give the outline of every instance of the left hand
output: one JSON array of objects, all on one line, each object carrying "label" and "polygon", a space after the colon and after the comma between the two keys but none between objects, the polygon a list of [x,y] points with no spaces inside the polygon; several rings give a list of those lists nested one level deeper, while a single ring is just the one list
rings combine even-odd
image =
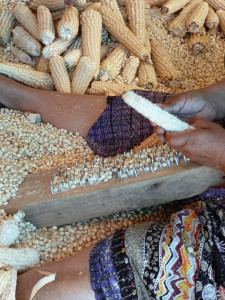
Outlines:
[{"label": "left hand", "polygon": [[165,138],[166,142],[178,151],[182,152],[185,155],[193,161],[206,166],[221,169],[225,172],[225,131],[222,127],[215,123],[209,121],[198,119],[200,120],[195,120],[190,124],[196,129],[179,132],[165,132]]}]

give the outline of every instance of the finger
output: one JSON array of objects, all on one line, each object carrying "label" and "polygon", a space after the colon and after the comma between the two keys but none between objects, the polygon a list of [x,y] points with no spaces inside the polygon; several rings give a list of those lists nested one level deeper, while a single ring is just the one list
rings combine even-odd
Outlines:
[{"label": "finger", "polygon": [[192,126],[196,128],[206,129],[215,128],[213,127],[217,126],[217,124],[207,120],[201,119],[193,119],[187,122]]},{"label": "finger", "polygon": [[180,94],[177,94],[170,98],[165,101],[166,102],[159,105],[162,109],[163,109],[171,113],[175,114],[179,112],[182,109],[187,97],[185,92]]},{"label": "finger", "polygon": [[154,132],[158,135],[164,135],[165,134],[165,130],[161,127],[160,126],[156,126],[155,128],[154,126]]},{"label": "finger", "polygon": [[156,127],[158,125],[154,122],[150,121],[150,123],[152,127]]},{"label": "finger", "polygon": [[166,132],[164,136],[165,137],[165,141],[170,145],[176,149],[177,148],[181,148],[187,145],[188,141],[189,141],[191,136],[193,132],[192,130],[187,130],[189,131],[179,132]]},{"label": "finger", "polygon": [[159,136],[158,134],[158,137],[161,142],[165,142],[165,138],[164,134],[160,134]]}]

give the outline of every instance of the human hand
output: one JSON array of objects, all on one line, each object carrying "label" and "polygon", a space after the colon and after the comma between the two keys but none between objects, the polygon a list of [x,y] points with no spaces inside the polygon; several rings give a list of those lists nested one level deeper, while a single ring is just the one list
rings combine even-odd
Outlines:
[{"label": "human hand", "polygon": [[177,150],[181,152],[193,161],[206,166],[221,169],[225,172],[225,131],[222,127],[215,123],[209,121],[203,120],[196,120],[190,123],[196,129],[179,132],[165,132],[165,141],[171,146]]}]

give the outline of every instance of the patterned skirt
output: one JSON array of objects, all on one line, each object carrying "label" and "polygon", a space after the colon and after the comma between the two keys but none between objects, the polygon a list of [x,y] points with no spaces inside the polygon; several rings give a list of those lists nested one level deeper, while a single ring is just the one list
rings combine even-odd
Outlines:
[{"label": "patterned skirt", "polygon": [[225,189],[213,189],[201,197],[200,201],[185,205],[183,209],[171,215],[169,223],[162,223],[152,222],[144,224],[131,226],[126,230],[121,229],[96,244],[90,255],[90,261],[91,283],[97,299],[124,299],[128,300],[135,299],[189,299],[203,299],[208,300],[225,299]]}]

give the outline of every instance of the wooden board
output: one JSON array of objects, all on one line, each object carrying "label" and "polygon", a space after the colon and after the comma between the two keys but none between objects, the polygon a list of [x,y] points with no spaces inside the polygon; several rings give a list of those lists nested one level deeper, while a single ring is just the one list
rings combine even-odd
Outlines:
[{"label": "wooden board", "polygon": [[38,227],[60,225],[111,214],[118,211],[123,211],[135,209],[168,202],[175,200],[184,199],[202,193],[212,186],[225,184],[222,171],[202,166],[193,163],[183,164],[178,167],[174,166],[160,170],[155,173],[141,173],[138,178],[134,177],[117,181],[114,179],[106,183],[102,183],[94,185],[87,184],[76,189],[58,193],[52,195],[50,191],[50,183],[51,177],[57,170],[53,170],[29,175],[21,185],[18,196],[9,201],[9,205],[3,208],[9,213],[14,213],[19,209],[23,210],[26,215],[26,220],[31,222]]}]

